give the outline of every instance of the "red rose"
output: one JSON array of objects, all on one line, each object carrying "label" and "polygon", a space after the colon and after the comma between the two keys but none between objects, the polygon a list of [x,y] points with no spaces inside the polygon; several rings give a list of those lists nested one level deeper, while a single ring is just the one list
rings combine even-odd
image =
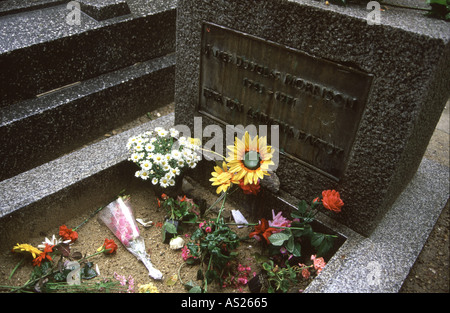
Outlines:
[{"label": "red rose", "polygon": [[115,252],[118,248],[117,244],[115,243],[113,239],[105,239],[105,241],[103,245],[104,253],[107,254],[111,254]]},{"label": "red rose", "polygon": [[341,212],[341,208],[344,204],[345,203],[341,200],[339,192],[338,192],[334,190],[326,190],[322,192],[322,203],[325,208],[332,211],[337,213]]},{"label": "red rose", "polygon": [[77,232],[70,229],[65,225],[61,225],[59,229],[59,236],[65,240],[70,240],[73,242],[78,239],[78,234]]}]

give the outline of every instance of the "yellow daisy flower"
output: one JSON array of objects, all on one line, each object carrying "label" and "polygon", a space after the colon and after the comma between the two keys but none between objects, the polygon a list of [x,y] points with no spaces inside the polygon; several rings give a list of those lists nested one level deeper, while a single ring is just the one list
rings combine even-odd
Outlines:
[{"label": "yellow daisy flower", "polygon": [[33,258],[35,258],[44,252],[42,252],[42,251],[37,248],[36,248],[29,244],[16,244],[18,245],[14,246],[12,250],[15,252],[26,252],[31,254]]},{"label": "yellow daisy flower", "polygon": [[217,195],[218,194],[225,191],[229,188],[232,183],[237,184],[239,183],[239,181],[233,173],[229,172],[228,171],[226,162],[222,162],[222,167],[218,166],[214,167],[215,172],[210,173],[213,177],[209,179],[211,181],[213,186],[218,186],[216,190]]},{"label": "yellow daisy flower", "polygon": [[150,284],[139,285],[138,292],[141,293],[159,293],[159,292],[156,286],[155,287],[152,283],[148,283]]},{"label": "yellow daisy flower", "polygon": [[273,160],[272,162],[273,151],[272,147],[267,145],[267,141],[266,137],[259,137],[257,136],[252,139],[247,131],[242,138],[242,140],[236,137],[234,146],[228,146],[229,151],[226,160],[228,162],[229,172],[236,173],[236,179],[239,180],[244,179],[244,185],[251,184],[257,184],[259,179],[263,179],[264,176],[269,176],[268,170],[270,165],[274,165]]}]

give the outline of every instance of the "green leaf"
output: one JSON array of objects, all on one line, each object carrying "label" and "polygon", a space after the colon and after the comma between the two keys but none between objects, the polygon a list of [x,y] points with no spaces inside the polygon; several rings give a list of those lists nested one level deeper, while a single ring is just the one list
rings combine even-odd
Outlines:
[{"label": "green leaf", "polygon": [[333,247],[334,243],[334,238],[332,237],[326,236],[320,245],[316,248],[317,250],[317,256],[323,256]]},{"label": "green leaf", "polygon": [[298,257],[302,256],[301,255],[301,244],[297,242],[295,242],[294,245],[294,247],[291,253],[295,256]]},{"label": "green leaf", "polygon": [[173,223],[165,222],[164,227],[165,231],[169,232],[167,233],[175,234],[177,233],[177,229],[176,229],[175,225],[171,224]]},{"label": "green leaf", "polygon": [[320,233],[314,233],[311,238],[311,245],[315,247],[317,247],[321,244],[325,237],[325,235]]},{"label": "green leaf", "polygon": [[286,248],[291,254],[294,248],[294,237],[290,236],[292,237],[289,237],[289,238],[286,245]]},{"label": "green leaf", "polygon": [[271,245],[279,246],[283,245],[284,242],[290,238],[290,236],[282,232],[278,233],[276,233],[272,234],[269,238],[269,241],[273,244]]},{"label": "green leaf", "polygon": [[298,204],[298,209],[299,213],[303,215],[304,214],[305,214],[308,207],[307,201],[303,200]]},{"label": "green leaf", "polygon": [[192,287],[189,291],[189,293],[202,293],[202,290],[200,286],[194,286],[196,287]]},{"label": "green leaf", "polygon": [[91,262],[87,262],[81,271],[81,278],[86,280],[91,279],[97,276],[98,275],[96,271],[93,268],[93,263]]}]

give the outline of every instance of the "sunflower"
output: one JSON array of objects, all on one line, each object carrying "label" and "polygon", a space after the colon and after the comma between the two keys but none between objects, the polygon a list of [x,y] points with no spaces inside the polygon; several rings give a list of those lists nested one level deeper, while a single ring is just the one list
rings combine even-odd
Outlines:
[{"label": "sunflower", "polygon": [[239,180],[236,179],[236,175],[235,175],[231,172],[228,171],[228,168],[226,162],[222,162],[222,167],[218,166],[214,167],[215,172],[210,173],[213,177],[209,179],[211,180],[213,186],[218,186],[216,190],[217,195],[218,194],[227,191],[231,184],[239,184]]},{"label": "sunflower", "polygon": [[267,141],[266,137],[259,137],[257,136],[252,139],[247,131],[242,138],[242,140],[236,137],[234,146],[228,146],[229,151],[226,160],[228,162],[229,172],[236,173],[237,180],[244,179],[244,185],[251,184],[257,184],[259,179],[263,179],[264,176],[269,176],[268,170],[270,165],[274,165],[272,159],[273,151],[272,147],[267,145]]}]

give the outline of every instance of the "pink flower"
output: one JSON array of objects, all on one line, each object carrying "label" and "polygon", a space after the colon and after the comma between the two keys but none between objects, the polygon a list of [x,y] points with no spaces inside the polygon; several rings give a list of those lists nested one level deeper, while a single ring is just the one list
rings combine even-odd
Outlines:
[{"label": "pink flower", "polygon": [[316,258],[316,255],[312,255],[311,257],[311,261],[312,259],[314,263],[314,267],[317,272],[318,275],[323,269],[326,265],[326,263],[323,258],[324,257]]},{"label": "pink flower", "polygon": [[208,227],[205,228],[205,232],[208,233],[209,233],[213,230],[210,229],[212,228],[208,226]]},{"label": "pink flower", "polygon": [[[275,215],[274,210],[272,210],[272,214],[273,220],[271,221],[269,221],[269,227],[290,227],[291,223],[291,221],[282,216],[282,212],[281,211],[279,212]],[[283,231],[283,229],[279,228],[278,228],[272,233],[277,233]]]},{"label": "pink flower", "polygon": [[187,246],[184,246],[182,249],[182,257],[185,262],[190,256],[189,255],[190,251]]}]

